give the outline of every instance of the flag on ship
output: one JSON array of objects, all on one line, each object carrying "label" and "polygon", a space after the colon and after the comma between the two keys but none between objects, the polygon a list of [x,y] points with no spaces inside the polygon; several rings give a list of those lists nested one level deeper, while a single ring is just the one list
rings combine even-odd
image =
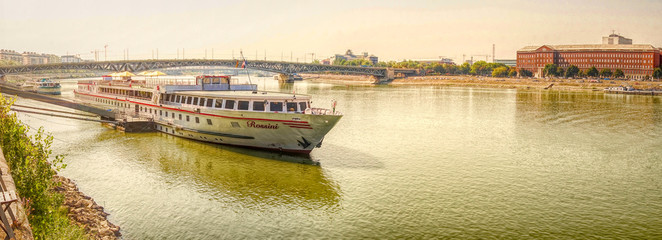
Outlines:
[{"label": "flag on ship", "polygon": [[235,68],[238,68],[239,66],[239,62],[237,59]]},{"label": "flag on ship", "polygon": [[242,68],[246,68],[246,60],[244,60],[242,64]]}]

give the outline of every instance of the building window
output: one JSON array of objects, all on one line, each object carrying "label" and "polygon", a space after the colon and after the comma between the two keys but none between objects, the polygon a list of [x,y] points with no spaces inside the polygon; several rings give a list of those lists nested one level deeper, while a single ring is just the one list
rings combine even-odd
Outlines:
[{"label": "building window", "polygon": [[199,117],[195,117],[195,122],[198,123],[199,123]]},{"label": "building window", "polygon": [[207,119],[207,121],[208,125],[212,125],[212,120],[211,119]]},{"label": "building window", "polygon": [[190,121],[190,116],[188,115],[186,115],[186,120],[187,122]]},{"label": "building window", "polygon": [[221,99],[215,99],[215,106],[213,107],[221,109],[222,108],[222,104],[223,100]]},{"label": "building window", "polygon": [[212,105],[214,101],[213,100],[215,99],[207,99],[206,103],[206,107],[212,107]]}]

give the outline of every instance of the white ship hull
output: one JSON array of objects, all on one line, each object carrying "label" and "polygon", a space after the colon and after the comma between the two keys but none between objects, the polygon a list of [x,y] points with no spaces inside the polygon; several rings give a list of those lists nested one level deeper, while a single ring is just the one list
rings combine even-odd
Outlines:
[{"label": "white ship hull", "polygon": [[320,146],[325,136],[335,125],[343,115],[321,115],[298,113],[266,112],[227,110],[194,106],[178,106],[170,104],[158,104],[153,101],[97,93],[93,92],[75,91],[76,97],[85,103],[105,109],[110,109],[124,115],[152,119],[156,124],[156,130],[171,135],[207,142],[230,145],[297,153],[309,153],[316,147]]}]

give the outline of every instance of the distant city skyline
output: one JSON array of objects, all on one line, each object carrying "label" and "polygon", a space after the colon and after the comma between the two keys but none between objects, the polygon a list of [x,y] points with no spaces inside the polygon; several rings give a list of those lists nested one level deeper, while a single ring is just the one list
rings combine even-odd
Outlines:
[{"label": "distant city skyline", "polygon": [[62,55],[78,54],[87,59],[94,59],[94,50],[99,51],[99,59],[103,60],[104,45],[108,44],[108,60],[123,60],[127,48],[130,60],[156,57],[157,48],[160,59],[181,57],[209,58],[222,58],[238,57],[242,48],[247,59],[264,59],[266,53],[267,60],[306,60],[327,58],[350,49],[357,53],[368,52],[379,57],[380,61],[411,59],[437,59],[441,57],[452,58],[459,64],[465,54],[465,59],[484,60],[484,55],[492,55],[492,44],[496,44],[496,59],[515,59],[517,49],[530,45],[600,43],[602,37],[614,32],[633,39],[635,44],[651,44],[656,47],[662,47],[662,18],[658,13],[662,8],[661,1],[458,1],[348,1],[342,0],[330,2],[302,1],[224,1],[202,0],[185,2],[137,1],[121,0],[101,3],[81,0],[45,1],[28,0],[20,1],[0,0],[0,49],[5,49]]}]

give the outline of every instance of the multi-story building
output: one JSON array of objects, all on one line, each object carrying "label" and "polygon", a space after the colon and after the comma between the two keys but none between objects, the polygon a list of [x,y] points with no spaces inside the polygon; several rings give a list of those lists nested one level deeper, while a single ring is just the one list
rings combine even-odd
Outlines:
[{"label": "multi-story building", "polygon": [[[328,62],[332,64],[337,60],[341,60],[350,61],[358,59],[366,59],[370,61],[373,65],[377,65],[378,61],[378,57],[373,55],[369,55],[366,51],[361,55],[354,55],[351,50],[347,50],[345,54],[343,55],[339,54],[335,54],[334,56],[330,58]],[[327,61],[322,61],[325,62]]]},{"label": "multi-story building", "polygon": [[35,52],[24,52],[22,55],[23,59],[22,60],[22,64],[25,65],[40,64],[44,64],[48,63],[48,56],[44,54],[38,54]]},{"label": "multi-story building", "polygon": [[83,62],[83,61],[79,56],[75,55],[64,55],[60,57],[62,63],[74,63]]},{"label": "multi-story building", "polygon": [[21,64],[23,63],[23,56],[22,54],[12,50],[7,50],[4,49],[0,50],[0,59],[5,60],[13,61],[18,63]]},{"label": "multi-story building", "polygon": [[626,78],[641,79],[647,76],[651,76],[655,68],[659,67],[662,60],[661,49],[656,48],[649,44],[632,44],[632,40],[615,34],[612,34],[607,37],[603,37],[603,44],[556,45],[527,46],[517,51],[517,68],[532,71],[536,77],[542,77],[544,67],[548,64],[555,64],[563,68],[567,68],[572,65],[577,66],[580,70],[585,71],[593,66],[599,70],[610,69],[612,72],[618,69],[623,71]]},{"label": "multi-story building", "polygon": [[494,59],[494,63],[500,63],[505,65],[509,67],[516,67],[517,63],[517,60],[515,59]]},{"label": "multi-story building", "polygon": [[455,62],[450,58],[441,58],[437,59],[412,59],[412,60],[417,62],[430,64],[434,63],[445,64],[455,65]]}]

